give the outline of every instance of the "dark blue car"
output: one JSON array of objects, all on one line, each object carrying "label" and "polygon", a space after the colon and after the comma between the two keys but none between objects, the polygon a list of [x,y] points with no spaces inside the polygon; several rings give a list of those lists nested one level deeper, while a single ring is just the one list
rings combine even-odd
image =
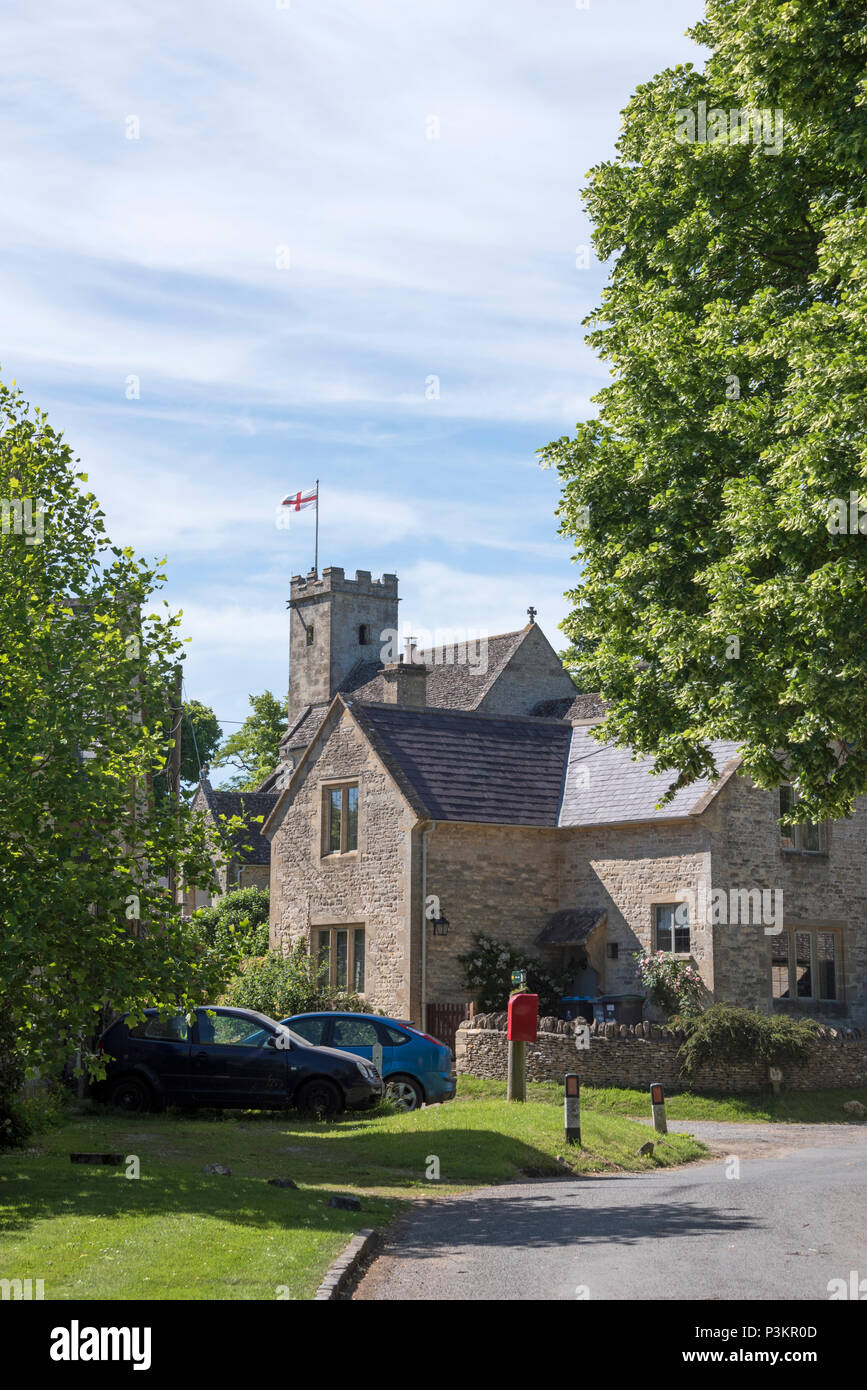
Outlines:
[{"label": "dark blue car", "polygon": [[183,1013],[166,1014],[150,1008],[143,1022],[127,1025],[127,1014],[102,1033],[99,1053],[109,1059],[105,1079],[94,1087],[95,1097],[121,1109],[137,1113],[167,1104],[214,1107],[277,1108],[294,1107],[309,1113],[333,1115],[345,1109],[366,1109],[378,1103],[383,1093],[383,1082],[369,1060],[327,1047],[314,1046],[268,1017],[251,1010],[218,1006],[196,1008],[191,1026]]},{"label": "dark blue car", "polygon": [[454,1098],[456,1087],[450,1048],[404,1021],[370,1014],[318,1012],[298,1015],[282,1020],[285,1025],[309,1043],[319,1046],[334,1047],[370,1061],[374,1061],[374,1048],[381,1048],[381,1072],[385,1085],[385,1096],[402,1109],[413,1110],[422,1104],[438,1103]]}]

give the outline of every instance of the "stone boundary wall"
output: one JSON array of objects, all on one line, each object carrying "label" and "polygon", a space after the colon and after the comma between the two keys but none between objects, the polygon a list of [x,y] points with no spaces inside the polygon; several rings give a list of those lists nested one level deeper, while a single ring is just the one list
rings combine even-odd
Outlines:
[{"label": "stone boundary wall", "polygon": [[[537,1042],[527,1044],[527,1080],[562,1082],[565,1072],[577,1072],[585,1084],[644,1089],[657,1082],[671,1089],[739,1093],[759,1092],[770,1088],[766,1065],[754,1063],[716,1064],[702,1069],[688,1081],[681,1075],[677,1053],[684,1034],[670,1033],[659,1025],[643,1023],[632,1026],[611,1023],[591,1025],[590,1049],[578,1049],[575,1045],[575,1024],[546,1017],[540,1020]],[[786,1067],[783,1072],[782,1089],[810,1090],[867,1085],[867,1042],[858,1029],[825,1029],[817,1044],[815,1054],[803,1068]],[[507,1068],[506,1014],[482,1015],[463,1022],[457,1031],[455,1050],[457,1074],[486,1079],[506,1080]]]}]

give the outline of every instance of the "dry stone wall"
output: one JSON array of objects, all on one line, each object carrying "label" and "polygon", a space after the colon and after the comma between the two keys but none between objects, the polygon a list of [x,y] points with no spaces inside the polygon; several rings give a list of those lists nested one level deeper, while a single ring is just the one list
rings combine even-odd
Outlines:
[{"label": "dry stone wall", "polygon": [[[764,1063],[717,1064],[703,1069],[687,1082],[681,1073],[677,1055],[683,1034],[670,1035],[657,1024],[644,1023],[636,1025],[592,1024],[589,1050],[576,1048],[575,1024],[542,1018],[536,1043],[527,1043],[527,1078],[532,1081],[562,1081],[566,1072],[577,1072],[586,1085],[643,1088],[657,1082],[671,1089],[683,1089],[688,1085],[696,1091],[747,1093],[769,1089],[770,1083]],[[825,1029],[809,1062],[802,1068],[785,1068],[783,1078],[783,1089],[808,1090],[867,1085],[867,1042],[858,1029]],[[481,1015],[460,1025],[456,1039],[456,1073],[486,1079],[506,1080],[507,1068],[506,1014]]]}]

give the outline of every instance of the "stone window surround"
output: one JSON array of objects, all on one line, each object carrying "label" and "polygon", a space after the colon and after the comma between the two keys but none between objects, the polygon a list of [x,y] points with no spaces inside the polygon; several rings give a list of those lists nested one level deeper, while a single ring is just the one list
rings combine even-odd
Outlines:
[{"label": "stone window surround", "polygon": [[[351,777],[342,777],[322,778],[319,783],[320,815],[314,847],[314,860],[318,862],[321,868],[350,863],[357,863],[361,857],[364,839],[364,824],[361,812],[363,785],[363,775]],[[334,790],[356,786],[358,794],[357,849],[342,851],[333,851],[328,848],[329,820],[329,793]]]},{"label": "stone window surround", "polygon": [[[785,827],[776,822],[780,838],[779,851],[783,859],[794,857],[799,860],[828,860],[830,856],[831,821],[816,822],[819,836],[819,849],[805,849],[796,843],[787,846],[781,842],[787,835],[795,841],[798,837],[799,824]],[[778,802],[783,785],[790,787],[794,793],[793,800],[797,801],[797,790],[792,783],[781,783],[776,792]]]},{"label": "stone window surround", "polygon": [[[358,918],[357,914],[344,920],[333,913],[319,921],[312,918],[308,930],[308,953],[311,960],[318,960],[319,933],[326,931],[331,934],[332,940],[329,955],[329,981],[333,982],[335,975],[335,953],[333,941],[333,933],[343,930],[347,931],[347,958],[348,988],[352,988],[355,967],[354,940],[355,931],[359,930],[364,933],[364,959],[365,987],[358,992],[362,998],[366,997],[368,962],[367,958],[368,946],[368,931],[366,922]],[[336,988],[332,982],[331,988]]]},{"label": "stone window surround", "polygon": [[[646,897],[646,902],[649,919],[649,933],[650,950],[654,955],[657,951],[656,938],[656,906],[689,902],[683,895],[685,890],[683,882],[666,892],[655,891]],[[691,949],[686,952],[664,952],[674,959],[688,962],[693,961],[694,929],[697,924],[689,920]]]},{"label": "stone window surround", "polygon": [[[791,1012],[801,1009],[805,1010],[832,1005],[845,1005],[847,994],[845,983],[845,958],[844,954],[846,923],[838,919],[823,921],[812,919],[806,921],[784,922],[783,933],[793,938],[796,932],[809,932],[813,937],[822,931],[833,934],[836,942],[835,957],[837,995],[835,1000],[826,1000],[814,995],[795,997],[788,999],[775,998],[773,994],[771,957],[770,948],[768,955],[768,993],[773,1009],[782,1012]],[[789,957],[790,983],[794,978],[793,959],[794,942],[790,941]]]}]

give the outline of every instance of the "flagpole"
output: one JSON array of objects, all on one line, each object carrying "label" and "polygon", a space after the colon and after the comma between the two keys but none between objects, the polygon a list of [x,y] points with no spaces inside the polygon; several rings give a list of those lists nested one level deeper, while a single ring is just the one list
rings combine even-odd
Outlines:
[{"label": "flagpole", "polygon": [[319,481],[317,478],[316,483],[316,509],[315,532],[315,547],[314,572],[318,578],[318,540],[319,518]]}]

